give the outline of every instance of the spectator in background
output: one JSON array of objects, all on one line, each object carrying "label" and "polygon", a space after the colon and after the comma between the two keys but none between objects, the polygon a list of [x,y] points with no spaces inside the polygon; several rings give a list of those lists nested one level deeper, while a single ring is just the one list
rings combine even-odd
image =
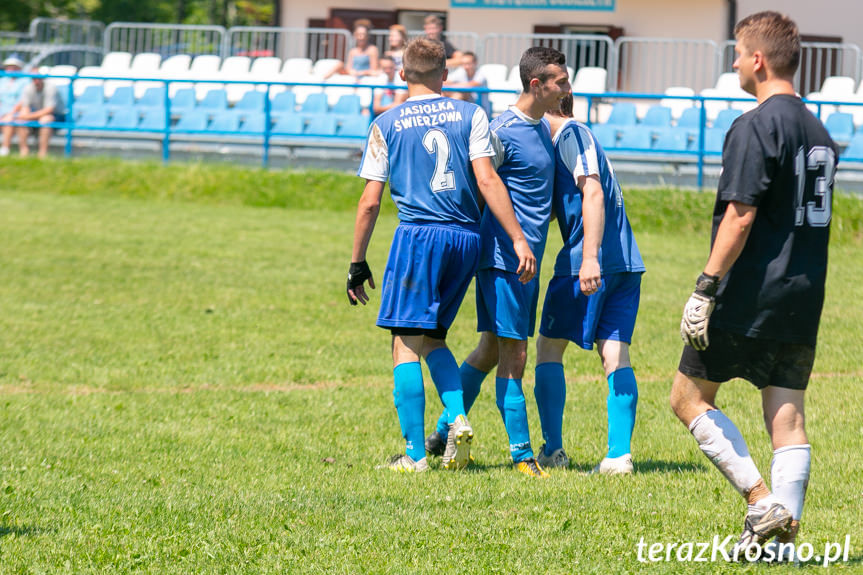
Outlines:
[{"label": "spectator in background", "polygon": [[56,86],[52,81],[36,77],[23,89],[19,102],[13,108],[11,112],[0,118],[0,123],[4,124],[2,130],[2,146],[0,146],[0,156],[5,156],[9,154],[13,133],[18,133],[20,155],[25,156],[29,155],[28,137],[31,126],[5,125],[11,123],[38,122],[39,126],[38,131],[39,157],[44,158],[47,154],[49,142],[53,130],[51,123],[65,121],[65,106]]},{"label": "spectator in background", "polygon": [[[373,111],[376,116],[400,104],[406,100],[407,96],[407,92],[403,90],[397,90],[393,88],[383,88],[375,90],[373,102]],[[395,63],[392,57],[386,55],[380,58],[380,65],[382,73],[380,76],[380,83],[384,85],[406,85],[404,81],[398,76]]]},{"label": "spectator in background", "polygon": [[460,65],[460,60],[461,52],[448,41],[443,35],[443,22],[438,16],[431,14],[424,19],[424,31],[427,38],[438,41],[443,43],[447,60],[446,63],[448,69],[454,69]]},{"label": "spectator in background", "polygon": [[373,76],[379,74],[379,49],[370,42],[369,30],[372,23],[366,19],[361,19],[354,22],[353,33],[355,45],[349,52],[345,63],[340,63],[325,75],[325,79],[337,74],[343,74],[350,75],[358,79],[364,76]]},{"label": "spectator in background", "polygon": [[[461,54],[460,61],[461,66],[448,75],[448,79],[444,86],[446,90],[457,88],[487,88],[487,81],[483,74],[478,69],[478,64],[476,55],[472,52],[468,51]],[[475,92],[447,92],[446,95],[455,98],[475,103],[489,113],[488,99],[488,95]]]},{"label": "spectator in background", "polygon": [[[22,91],[28,82],[28,78],[4,76],[0,78],[0,118],[10,112],[18,102]],[[2,65],[5,73],[20,73],[24,66],[24,62],[15,56],[10,56],[4,60]]]},{"label": "spectator in background", "polygon": [[402,70],[402,62],[404,50],[408,42],[408,36],[407,29],[398,23],[389,27],[390,34],[388,39],[389,47],[384,56],[389,56],[393,61],[395,65],[396,71]]}]

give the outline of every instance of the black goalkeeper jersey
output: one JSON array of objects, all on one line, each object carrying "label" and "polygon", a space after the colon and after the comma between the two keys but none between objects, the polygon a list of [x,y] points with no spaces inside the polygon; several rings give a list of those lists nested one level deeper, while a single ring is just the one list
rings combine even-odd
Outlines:
[{"label": "black goalkeeper jersey", "polygon": [[729,202],[733,201],[757,207],[756,217],[742,253],[722,281],[716,297],[716,306],[710,324],[727,331],[761,339],[815,345],[824,296],[832,204],[833,181],[839,150],[819,120],[793,95],[775,95],[735,121],[728,132],[723,149],[722,166],[713,218],[712,243]]}]

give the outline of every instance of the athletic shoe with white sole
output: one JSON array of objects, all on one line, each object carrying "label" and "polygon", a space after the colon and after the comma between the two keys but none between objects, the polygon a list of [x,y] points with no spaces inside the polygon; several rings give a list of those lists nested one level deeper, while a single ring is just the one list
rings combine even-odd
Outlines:
[{"label": "athletic shoe with white sole", "polygon": [[539,450],[537,458],[538,463],[544,468],[568,468],[570,465],[570,460],[562,447],[554,451],[549,455],[545,455],[545,443]]},{"label": "athletic shoe with white sole", "polygon": [[427,454],[437,456],[443,456],[445,452],[447,443],[447,438],[442,437],[436,429],[426,438],[424,444]]},{"label": "athletic shoe with white sole", "polygon": [[750,509],[746,515],[743,531],[735,547],[740,549],[739,555],[742,557],[743,552],[752,544],[757,544],[761,546],[772,537],[785,534],[791,526],[792,518],[791,512],[780,503],[773,503],[765,510]]},{"label": "athletic shoe with white sole", "polygon": [[466,468],[470,461],[470,450],[473,437],[473,430],[465,416],[459,415],[452,424],[449,425],[449,430],[445,450],[441,462],[443,469],[456,470]]},{"label": "athletic shoe with white sole", "polygon": [[621,474],[632,474],[634,470],[632,460],[631,454],[625,454],[625,455],[614,458],[605,457],[590,473],[595,474],[616,475]]},{"label": "athletic shoe with white sole", "polygon": [[405,454],[396,454],[389,458],[386,464],[376,467],[379,469],[384,468],[403,473],[416,473],[428,471],[430,469],[426,457],[416,462],[409,456]]},{"label": "athletic shoe with white sole", "polygon": [[520,472],[531,477],[542,478],[548,478],[549,474],[544,470],[540,466],[534,458],[532,458],[521,461],[514,464],[515,469]]}]

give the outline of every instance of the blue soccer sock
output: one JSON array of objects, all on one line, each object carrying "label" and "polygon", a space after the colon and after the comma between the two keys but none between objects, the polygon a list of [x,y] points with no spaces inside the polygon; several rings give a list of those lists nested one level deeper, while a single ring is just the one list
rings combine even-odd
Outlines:
[{"label": "blue soccer sock", "polygon": [[457,416],[466,414],[463,398],[462,386],[458,366],[449,348],[442,347],[435,350],[428,354],[426,361],[432,378],[444,407],[444,412],[447,424],[451,424]]},{"label": "blue soccer sock", "polygon": [[549,455],[558,449],[562,448],[562,422],[566,397],[566,387],[564,369],[561,363],[548,362],[537,365],[535,369],[535,384],[534,393],[540,417],[543,438],[545,442],[545,455]]},{"label": "blue soccer sock", "polygon": [[[466,362],[462,362],[459,372],[463,394],[463,404],[465,409],[465,413],[468,414],[480,392],[482,384],[488,373],[475,368]],[[448,417],[445,409],[444,412],[439,419],[437,425],[436,430],[442,437],[446,438],[448,431]]]},{"label": "blue soccer sock", "polygon": [[525,398],[522,389],[522,380],[496,377],[496,402],[504,422],[509,439],[511,455],[515,463],[534,457],[531,449]]},{"label": "blue soccer sock", "polygon": [[393,370],[394,382],[393,396],[403,436],[406,442],[406,452],[415,462],[426,457],[424,446],[424,418],[425,398],[421,366],[419,362],[410,362],[397,365]]},{"label": "blue soccer sock", "polygon": [[631,440],[635,422],[638,397],[637,383],[631,367],[619,368],[608,376],[609,392],[607,400],[608,432],[608,457],[612,458],[631,453]]}]

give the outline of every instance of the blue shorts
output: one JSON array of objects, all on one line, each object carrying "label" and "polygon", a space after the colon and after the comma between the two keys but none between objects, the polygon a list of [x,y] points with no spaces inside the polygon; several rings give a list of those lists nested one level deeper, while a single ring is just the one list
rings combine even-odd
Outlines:
[{"label": "blue shorts", "polygon": [[566,339],[589,351],[596,340],[613,340],[631,344],[640,298],[641,272],[612,273],[602,277],[602,285],[594,295],[587,296],[581,291],[578,276],[556,276],[550,281],[545,298],[540,329],[542,335],[549,338]]},{"label": "blue shorts", "polygon": [[434,330],[439,328],[448,329],[452,323],[478,266],[480,244],[478,228],[456,224],[401,223],[396,229],[384,275],[381,298],[381,305],[377,321],[378,326],[386,328],[400,327]]},{"label": "blue shorts", "polygon": [[492,268],[479,270],[477,274],[477,332],[490,331],[501,337],[519,340],[525,340],[534,335],[535,319],[539,290],[537,277],[526,284],[520,283],[518,274]]}]

